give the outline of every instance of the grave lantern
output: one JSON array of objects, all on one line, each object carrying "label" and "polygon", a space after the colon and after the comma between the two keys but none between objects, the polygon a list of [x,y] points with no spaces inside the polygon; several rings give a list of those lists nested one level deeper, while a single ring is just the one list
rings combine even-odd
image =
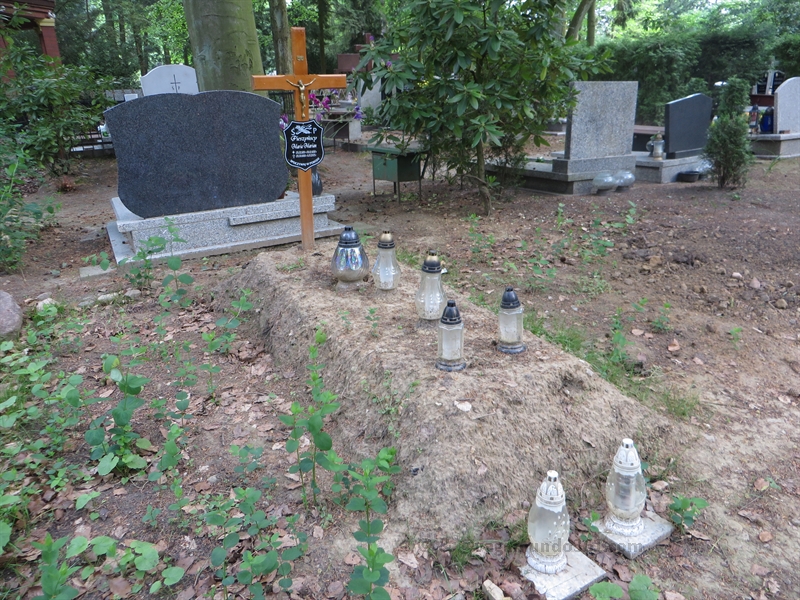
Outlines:
[{"label": "grave lantern", "polygon": [[357,232],[350,226],[346,226],[341,234],[331,262],[332,273],[338,281],[337,291],[354,287],[356,283],[364,279],[369,273],[369,261]]},{"label": "grave lantern", "polygon": [[442,265],[435,251],[430,250],[423,264],[420,283],[415,300],[418,314],[421,320],[432,321],[438,320],[441,316],[447,300],[441,279]]},{"label": "grave lantern", "polygon": [[377,287],[383,290],[388,290],[395,289],[398,283],[400,272],[400,267],[396,257],[395,244],[392,234],[388,231],[384,231],[379,238],[378,245],[378,256],[372,269],[372,273]]},{"label": "grave lantern", "polygon": [[438,351],[436,365],[438,369],[446,371],[461,371],[467,366],[463,354],[463,332],[464,326],[458,309],[454,300],[448,300],[441,317],[438,328]]},{"label": "grave lantern", "polygon": [[635,181],[635,176],[631,171],[625,170],[621,170],[615,173],[616,187],[616,192],[624,192],[629,190]]},{"label": "grave lantern", "polygon": [[610,172],[602,172],[593,178],[592,184],[598,195],[607,195],[617,186],[616,179]]},{"label": "grave lantern", "polygon": [[647,150],[650,150],[650,156],[655,160],[664,160],[664,149],[665,141],[661,133],[657,133],[646,145]]},{"label": "grave lantern", "polygon": [[566,550],[569,534],[569,517],[566,506],[564,491],[557,472],[550,470],[538,489],[535,501],[529,513],[528,522],[528,533],[530,545],[526,553],[528,565],[538,572],[552,574],[562,571],[567,565]]},{"label": "grave lantern", "polygon": [[632,439],[624,438],[613,460],[613,465],[606,482],[606,501],[610,512],[605,521],[605,528],[608,532],[619,535],[632,536],[640,534],[644,530],[644,525],[641,515],[646,499],[646,489],[639,456]]},{"label": "grave lantern", "polygon": [[509,354],[515,354],[523,352],[526,348],[523,342],[523,308],[513,288],[509,285],[502,296],[500,310],[498,315],[499,329],[499,339],[497,347],[499,351]]}]

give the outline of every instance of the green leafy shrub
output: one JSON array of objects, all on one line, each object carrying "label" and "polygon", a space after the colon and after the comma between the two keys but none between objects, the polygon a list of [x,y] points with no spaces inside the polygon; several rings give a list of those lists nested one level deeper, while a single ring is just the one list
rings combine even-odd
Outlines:
[{"label": "green leafy shrub", "polygon": [[5,79],[0,87],[0,124],[0,137],[9,139],[57,175],[69,171],[69,152],[74,140],[82,134],[94,130],[101,120],[103,109],[110,103],[103,91],[112,87],[110,81],[98,78],[86,67],[68,66],[14,42],[9,36],[3,36],[8,46],[0,55],[0,73],[14,72],[14,77]]},{"label": "green leafy shrub", "polygon": [[754,161],[748,138],[748,123],[742,112],[748,101],[748,86],[742,79],[730,78],[721,95],[718,118],[712,123],[703,156],[712,164],[711,175],[721,189],[729,185],[736,187],[745,185],[749,168]]},{"label": "green leafy shrub", "polygon": [[47,216],[55,213],[56,207],[50,203],[44,210],[37,204],[25,202],[20,189],[25,177],[31,177],[31,172],[28,167],[30,161],[26,152],[20,148],[13,148],[10,138],[3,135],[3,126],[0,127],[0,159],[2,166],[0,173],[0,271],[12,271],[19,268],[28,240],[35,239]]}]

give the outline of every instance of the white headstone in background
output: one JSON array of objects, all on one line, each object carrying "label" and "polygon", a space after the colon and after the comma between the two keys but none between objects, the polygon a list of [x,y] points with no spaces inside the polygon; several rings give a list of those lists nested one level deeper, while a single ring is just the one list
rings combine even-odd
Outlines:
[{"label": "white headstone in background", "polygon": [[179,93],[193,95],[199,93],[196,73],[194,68],[180,64],[159,66],[141,77],[141,85],[144,96],[169,93]]},{"label": "white headstone in background", "polygon": [[138,94],[126,94],[128,93],[124,94],[124,100],[125,102],[132,101],[138,99]]},{"label": "white headstone in background", "polygon": [[785,132],[795,134],[800,133],[800,77],[793,77],[783,82],[775,93],[775,124],[773,132],[778,133]]}]

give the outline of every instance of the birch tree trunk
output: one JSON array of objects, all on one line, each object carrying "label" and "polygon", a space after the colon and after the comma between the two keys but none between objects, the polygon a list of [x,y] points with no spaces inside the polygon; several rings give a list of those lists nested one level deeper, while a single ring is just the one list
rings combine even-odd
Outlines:
[{"label": "birch tree trunk", "polygon": [[189,34],[200,91],[219,90],[231,90],[252,91],[251,75],[264,75],[251,0],[183,0]]}]

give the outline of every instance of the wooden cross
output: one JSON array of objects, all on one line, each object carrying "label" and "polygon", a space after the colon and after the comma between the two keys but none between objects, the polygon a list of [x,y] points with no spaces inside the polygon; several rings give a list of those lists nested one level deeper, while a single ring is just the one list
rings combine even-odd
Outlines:
[{"label": "wooden cross", "polygon": [[[308,103],[308,92],[311,90],[347,87],[346,75],[308,75],[305,28],[293,27],[291,33],[294,75],[253,76],[253,91],[281,90],[294,92],[294,121],[305,121],[309,120]],[[314,250],[314,228],[313,209],[311,171],[298,170],[298,183],[300,202],[301,241],[304,250]]]}]

